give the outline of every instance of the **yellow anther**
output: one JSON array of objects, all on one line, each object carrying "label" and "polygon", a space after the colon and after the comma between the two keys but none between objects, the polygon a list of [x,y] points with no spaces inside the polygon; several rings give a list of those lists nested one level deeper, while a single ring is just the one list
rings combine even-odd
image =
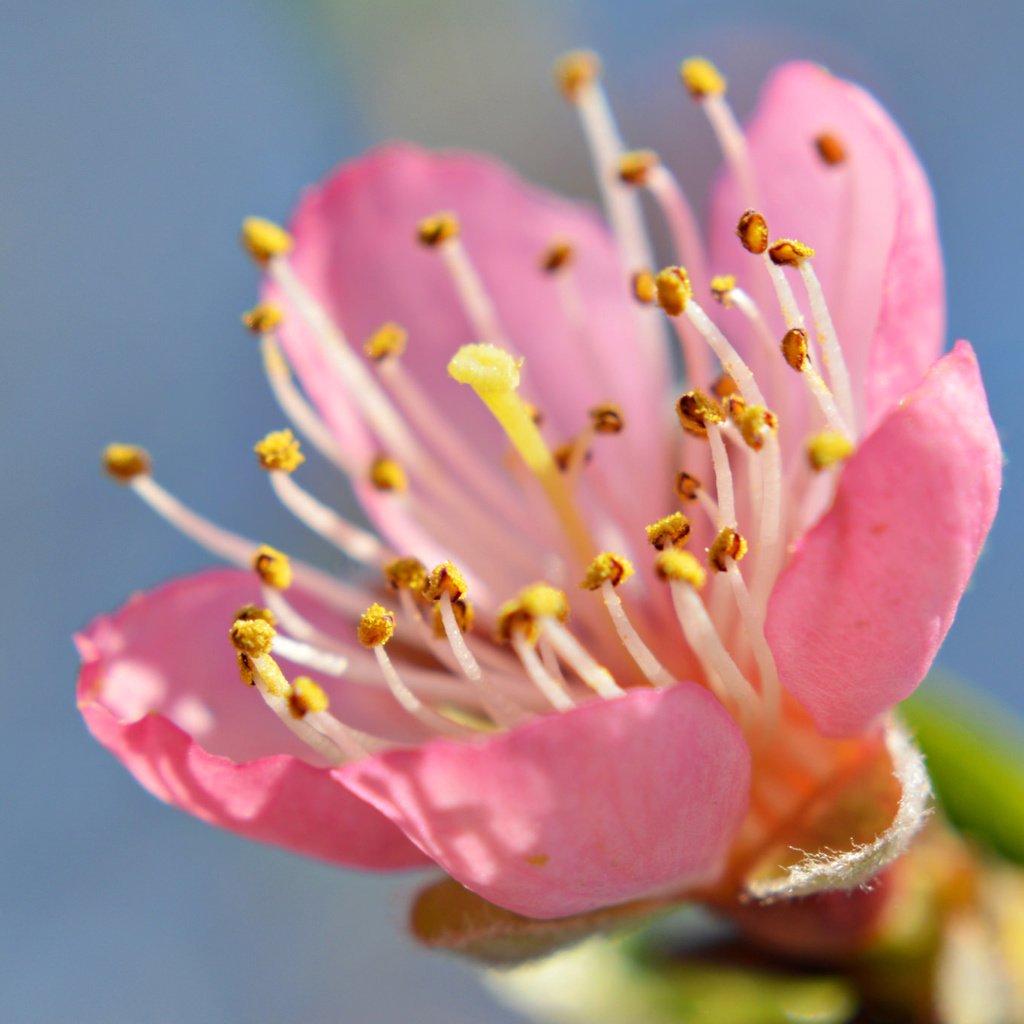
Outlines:
[{"label": "yellow anther", "polygon": [[816,471],[821,471],[848,459],[856,451],[853,443],[846,435],[831,431],[824,431],[811,437],[807,444],[807,454],[810,465]]},{"label": "yellow anther", "polygon": [[150,456],[146,450],[138,446],[115,443],[109,445],[104,449],[102,460],[104,469],[112,478],[121,483],[128,483],[136,477],[150,472],[151,464]]},{"label": "yellow anther", "polygon": [[631,280],[631,287],[634,298],[639,302],[646,305],[653,304],[657,296],[657,287],[654,273],[647,268],[633,273]]},{"label": "yellow anther", "polygon": [[821,159],[826,165],[833,166],[843,163],[846,159],[846,151],[843,142],[832,132],[822,132],[815,140],[815,146]]},{"label": "yellow anther", "polygon": [[247,604],[240,607],[235,614],[232,621],[259,619],[268,623],[272,626],[276,626],[276,618],[273,613],[269,609],[253,604]]},{"label": "yellow anther", "polygon": [[745,408],[735,416],[737,425],[744,440],[751,449],[761,450],[769,437],[777,432],[778,424],[777,418],[772,411],[761,405],[753,405]]},{"label": "yellow anther", "polygon": [[780,266],[798,267],[806,260],[812,258],[815,254],[815,249],[795,239],[778,239],[769,246],[769,256],[773,263]]},{"label": "yellow anther", "polygon": [[[472,630],[475,619],[475,610],[472,604],[464,599],[452,601],[452,609],[459,631],[463,634]],[[436,638],[444,639],[447,635],[444,625],[440,604],[435,604],[433,611],[433,631]]]},{"label": "yellow anther", "polygon": [[682,500],[688,502],[693,502],[697,500],[702,485],[699,479],[686,471],[681,471],[676,475],[675,486],[675,493]]},{"label": "yellow anther", "polygon": [[747,540],[737,531],[730,527],[725,527],[717,535],[708,550],[708,563],[714,571],[724,572],[728,570],[728,563],[725,559],[731,559],[736,562],[740,561],[746,554],[748,550]]},{"label": "yellow anther", "polygon": [[380,326],[363,344],[363,350],[368,357],[376,361],[400,357],[405,351],[408,335],[406,330],[395,322],[387,322]]},{"label": "yellow anther", "polygon": [[769,238],[767,222],[761,214],[754,210],[747,210],[742,215],[737,226],[737,235],[746,250],[754,255],[761,255],[767,250]]},{"label": "yellow anther", "polygon": [[293,238],[289,232],[274,222],[258,217],[248,217],[243,220],[241,236],[243,245],[258,265],[266,265],[272,257],[289,253],[293,247]]},{"label": "yellow anther", "polygon": [[416,593],[421,592],[428,579],[428,573],[423,563],[414,557],[401,557],[387,563],[381,568],[386,580],[391,587],[396,590],[406,588]]},{"label": "yellow anther", "polygon": [[554,65],[554,74],[555,80],[564,97],[571,102],[575,102],[581,90],[599,79],[602,72],[601,61],[594,52],[583,50],[569,52],[561,56]]},{"label": "yellow anther", "polygon": [[236,651],[236,657],[240,678],[247,686],[255,686],[255,679],[253,669],[250,660],[245,654],[240,651]]},{"label": "yellow anther", "polygon": [[544,416],[543,411],[533,404],[523,400],[523,406],[524,410],[530,419],[536,426],[540,426],[544,420]]},{"label": "yellow anther", "polygon": [[709,60],[699,57],[695,57],[683,61],[680,66],[680,77],[691,96],[698,101],[708,96],[722,95],[726,89],[726,81],[716,66]]},{"label": "yellow anther", "polygon": [[671,547],[682,546],[687,540],[691,531],[690,521],[682,512],[675,512],[646,526],[645,530],[648,542],[659,551]]},{"label": "yellow anther", "polygon": [[665,268],[658,273],[655,279],[657,301],[660,307],[670,316],[680,316],[693,293],[688,273],[683,267],[671,266]]},{"label": "yellow anther", "polygon": [[262,582],[274,589],[284,590],[291,586],[292,580],[292,572],[288,556],[268,545],[263,545],[258,550],[253,561],[253,568],[259,576]]},{"label": "yellow anther", "polygon": [[727,395],[722,404],[727,416],[734,421],[738,423],[740,418],[745,412],[747,408],[747,402],[740,393],[737,392]]},{"label": "yellow anther", "polygon": [[261,303],[242,314],[241,320],[245,327],[255,334],[265,334],[273,331],[283,322],[284,312],[278,307],[268,303]]},{"label": "yellow anther", "polygon": [[572,244],[565,240],[556,240],[549,245],[541,255],[539,262],[541,269],[547,273],[555,273],[570,266],[575,258],[575,250]]},{"label": "yellow anther", "polygon": [[394,635],[395,627],[395,614],[377,603],[373,603],[367,610],[360,619],[357,629],[357,636],[360,643],[365,647],[372,648],[385,645]]},{"label": "yellow anther", "polygon": [[419,222],[416,229],[417,240],[426,247],[436,247],[450,239],[458,236],[460,232],[460,225],[456,216],[449,212],[441,212],[423,219]]},{"label": "yellow anther", "polygon": [[437,566],[431,571],[427,580],[422,589],[423,596],[429,601],[438,601],[446,591],[450,596],[453,602],[462,598],[467,590],[467,583],[460,570],[451,561],[446,561]]},{"label": "yellow anther", "polygon": [[634,571],[632,564],[623,556],[610,552],[603,552],[596,557],[587,568],[584,578],[579,585],[582,589],[593,590],[600,589],[605,582],[610,582],[613,586],[617,586],[633,575]]},{"label": "yellow anther", "polygon": [[535,619],[546,617],[554,618],[560,622],[565,622],[569,615],[569,605],[567,596],[565,592],[545,583],[537,583],[524,588],[520,593],[518,598],[521,609],[528,616]]},{"label": "yellow anther", "polygon": [[696,388],[686,393],[678,400],[676,408],[677,416],[683,429],[692,435],[703,438],[707,438],[707,428],[709,423],[724,423],[727,417],[720,404]]},{"label": "yellow anther", "polygon": [[665,581],[678,581],[686,583],[698,590],[704,586],[706,579],[706,573],[696,557],[687,551],[671,549],[663,552],[657,556],[655,563],[655,571],[659,578]]},{"label": "yellow anther", "polygon": [[408,478],[402,466],[395,460],[388,456],[381,455],[375,458],[369,468],[368,478],[373,487],[380,491],[388,491],[401,492],[408,489]]},{"label": "yellow anther", "polygon": [[799,328],[791,328],[784,335],[780,346],[782,353],[789,366],[798,371],[803,371],[808,364],[808,335],[805,329]]},{"label": "yellow anther", "polygon": [[730,375],[722,372],[712,385],[712,390],[718,398],[724,400],[730,397],[738,394],[738,386],[734,378]]},{"label": "yellow anther", "polygon": [[279,431],[269,433],[254,446],[260,465],[264,470],[291,473],[306,460],[301,451],[299,441],[289,428]]},{"label": "yellow anther", "polygon": [[555,447],[552,451],[552,457],[559,471],[566,473],[574,463],[581,461],[586,464],[591,461],[593,453],[589,446],[583,447],[585,438],[576,437]]},{"label": "yellow anther", "polygon": [[515,632],[524,631],[531,642],[536,640],[538,632],[531,618],[524,611],[519,599],[512,599],[499,606],[496,616],[495,636],[499,640],[507,643]]},{"label": "yellow anther", "polygon": [[717,275],[712,278],[710,288],[713,298],[725,308],[731,308],[732,304],[732,293],[737,284],[735,275],[728,274],[726,275]]},{"label": "yellow anther", "polygon": [[289,697],[289,705],[292,716],[299,719],[310,713],[317,713],[327,711],[329,707],[329,700],[323,689],[309,677],[301,676],[294,679]]},{"label": "yellow anther", "polygon": [[236,651],[250,658],[259,658],[270,653],[276,633],[274,627],[263,619],[258,618],[254,619],[235,620],[229,632],[230,640]]},{"label": "yellow anther", "polygon": [[520,368],[524,360],[515,358],[507,351],[489,343],[477,343],[462,346],[451,359],[448,365],[449,375],[458,382],[468,384],[481,393],[497,393],[513,391],[520,385]]},{"label": "yellow anther", "polygon": [[630,185],[637,186],[643,186],[647,184],[650,172],[660,164],[660,159],[657,153],[651,150],[637,150],[623,153],[619,159],[618,171],[619,179]]},{"label": "yellow anther", "polygon": [[603,434],[613,434],[621,432],[625,425],[624,418],[621,410],[617,405],[610,403],[604,403],[588,410],[588,414],[595,432]]}]

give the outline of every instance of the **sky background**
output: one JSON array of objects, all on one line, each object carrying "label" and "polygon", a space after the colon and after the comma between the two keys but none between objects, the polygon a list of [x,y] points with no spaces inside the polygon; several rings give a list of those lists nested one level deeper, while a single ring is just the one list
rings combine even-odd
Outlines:
[{"label": "sky background", "polygon": [[249,212],[285,218],[300,188],[376,142],[395,137],[491,149],[531,178],[583,196],[592,195],[587,164],[574,119],[550,85],[550,63],[561,50],[583,43],[602,51],[613,98],[631,143],[656,146],[679,167],[692,195],[699,195],[716,160],[709,134],[683,98],[674,73],[681,56],[713,55],[730,77],[734,104],[745,113],[766,70],[785,57],[812,57],[875,90],[914,141],[935,186],[947,258],[951,333],[975,342],[1009,463],[1000,518],[940,661],[1022,712],[1020,600],[1022,483],[1015,470],[1024,420],[1020,327],[1022,142],[1019,111],[1024,89],[1019,43],[1024,17],[1017,2],[865,0],[855,4],[808,2],[498,2],[494,0],[94,0],[0,0],[0,305],[5,325],[0,397],[6,471],[2,493],[5,695],[0,717],[3,789],[0,843],[0,1018],[7,1022],[298,1022],[496,1024],[520,1019],[492,1005],[470,970],[415,949],[402,935],[405,896],[415,883],[348,874],[221,834],[154,801],[87,734],[74,709],[72,631],[137,589],[206,564],[205,557],[99,474],[96,454],[109,440],[139,441],[152,449],[159,480],[213,518],[267,538],[288,538],[295,553],[322,554],[274,503],[250,455],[251,443],[279,421],[238,313],[253,302],[256,277],[236,245],[238,221]]}]

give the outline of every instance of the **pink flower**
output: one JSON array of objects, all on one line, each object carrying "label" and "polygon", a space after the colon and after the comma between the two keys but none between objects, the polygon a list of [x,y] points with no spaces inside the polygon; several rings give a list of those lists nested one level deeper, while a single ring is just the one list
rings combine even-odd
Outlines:
[{"label": "pink flower", "polygon": [[[370,572],[348,584],[206,523],[156,485],[141,450],[114,446],[107,468],[188,533],[237,566],[173,582],[94,622],[81,637],[80,708],[93,732],[155,796],[232,831],[345,865],[386,871],[433,863],[489,901],[532,918],[558,918],[645,897],[696,893],[715,901],[858,885],[906,846],[926,808],[927,782],[913,748],[885,716],[920,683],[946,633],[996,510],[1001,456],[972,349],[963,341],[943,357],[943,276],[928,184],[910,148],[871,96],[811,64],[789,64],[774,74],[744,135],[733,120],[718,72],[704,61],[686,62],[683,81],[707,113],[729,159],[713,199],[706,252],[678,184],[650,152],[623,154],[590,55],[572,55],[559,65],[559,84],[583,117],[614,231],[586,209],[538,191],[486,158],[390,145],[346,166],[303,197],[288,234],[264,221],[247,222],[245,241],[266,271],[264,302],[251,313],[274,391],[301,434],[347,473],[376,531],[370,533],[312,497],[291,475],[303,458],[291,434],[270,434],[256,449],[280,499]],[[645,187],[662,209],[682,264],[652,275],[637,195]],[[834,847],[857,841],[837,856],[782,863],[778,850]],[[679,335],[690,391],[675,383],[666,324]],[[701,307],[712,289],[722,305],[711,318]]]}]

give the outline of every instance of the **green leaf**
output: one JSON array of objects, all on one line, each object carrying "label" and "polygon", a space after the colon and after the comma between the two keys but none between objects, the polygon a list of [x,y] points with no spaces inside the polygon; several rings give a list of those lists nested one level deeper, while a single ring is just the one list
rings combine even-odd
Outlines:
[{"label": "green leaf", "polygon": [[930,680],[900,709],[925,754],[937,797],[953,825],[998,853],[1019,864],[1024,864],[1024,724],[1014,715],[964,686],[945,677]]},{"label": "green leaf", "polygon": [[567,1024],[743,1024],[796,1024],[813,1021],[817,1024],[845,1024],[852,1019],[858,1004],[851,985],[839,977],[791,975],[781,971],[695,962],[651,964],[629,954],[621,941],[594,940],[543,962],[491,975],[488,982],[502,1001],[538,1020]]}]

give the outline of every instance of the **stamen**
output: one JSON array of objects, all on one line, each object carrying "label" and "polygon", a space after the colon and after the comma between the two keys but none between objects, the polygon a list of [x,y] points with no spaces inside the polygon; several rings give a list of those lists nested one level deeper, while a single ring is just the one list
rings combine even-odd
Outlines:
[{"label": "stamen", "polygon": [[718,533],[708,550],[708,561],[711,568],[718,572],[727,572],[730,562],[737,562],[743,559],[749,549],[745,538],[732,527],[724,527]]},{"label": "stamen", "polygon": [[712,524],[717,525],[720,521],[720,514],[717,503],[709,494],[699,479],[684,471],[680,471],[676,477],[675,491],[680,500],[689,503],[698,501]]},{"label": "stamen", "polygon": [[405,588],[415,592],[421,592],[428,581],[428,573],[425,566],[420,560],[413,557],[400,557],[385,563],[382,567],[382,571],[388,584],[395,590]]},{"label": "stamen", "polygon": [[353,524],[305,490],[292,479],[291,471],[304,461],[299,444],[289,430],[269,434],[255,446],[261,467],[266,470],[275,493],[285,507],[311,530],[324,538],[353,560],[372,566],[387,555],[387,549],[375,535]]},{"label": "stamen", "polygon": [[687,379],[692,382],[705,381],[709,375],[708,362],[704,346],[689,332],[683,329],[677,319],[687,307],[692,296],[692,285],[687,271],[683,267],[674,266],[664,268],[655,278],[658,305],[671,317],[682,349]]},{"label": "stamen", "polygon": [[808,462],[815,471],[821,471],[843,462],[855,452],[855,446],[845,433],[841,433],[825,431],[813,436],[809,441],[807,447]]},{"label": "stamen", "polygon": [[375,457],[370,466],[368,476],[370,482],[378,491],[393,492],[402,492],[408,490],[408,479],[402,466],[394,459],[388,456],[383,455]]},{"label": "stamen", "polygon": [[115,443],[107,446],[103,453],[102,460],[105,471],[116,481],[123,484],[128,484],[142,476],[148,476],[151,469],[151,460],[147,451],[139,446]]},{"label": "stamen", "polygon": [[699,103],[705,112],[725,157],[739,182],[744,201],[752,206],[756,204],[757,187],[753,167],[743,132],[726,98],[726,80],[714,64],[703,58],[696,57],[683,61],[680,67],[680,76],[692,98]]},{"label": "stamen", "polygon": [[294,241],[290,233],[279,225],[266,219],[255,217],[248,217],[243,220],[241,235],[242,244],[257,264],[265,267],[273,257],[287,254],[293,249]]},{"label": "stamen", "polygon": [[655,687],[672,686],[676,679],[661,663],[642,639],[631,622],[616,591],[617,587],[634,573],[630,562],[622,556],[606,551],[598,556],[589,566],[585,577],[580,584],[582,589],[599,590],[603,601],[621,642],[647,680]]},{"label": "stamen", "polygon": [[575,261],[575,251],[572,243],[566,240],[559,239],[549,245],[540,258],[539,265],[545,273],[554,274],[564,269],[568,269]]},{"label": "stamen", "polygon": [[478,731],[457,723],[426,705],[406,686],[386,652],[385,646],[394,634],[395,622],[394,614],[375,602],[363,615],[357,628],[357,637],[362,645],[373,650],[383,677],[396,701],[410,714],[434,731],[456,738],[477,734]]},{"label": "stamen", "polygon": [[531,681],[556,710],[563,712],[575,708],[575,702],[563,688],[557,679],[548,672],[527,635],[526,629],[522,626],[512,626],[509,633],[509,641],[520,660]]},{"label": "stamen", "polygon": [[740,218],[737,228],[737,234],[744,247],[750,253],[761,256],[771,279],[785,324],[788,329],[804,326],[804,318],[798,307],[792,290],[780,266],[773,262],[768,252],[769,231],[765,217],[753,209],[748,209]]},{"label": "stamen", "polygon": [[846,149],[840,138],[831,132],[824,132],[816,137],[815,146],[820,157],[827,166],[838,166],[846,161]]},{"label": "stamen", "polygon": [[687,541],[691,531],[691,526],[687,517],[680,512],[675,512],[645,527],[646,535],[649,543],[659,551],[669,548],[680,547]]},{"label": "stamen", "polygon": [[[346,752],[314,728],[303,717],[295,718],[291,706],[292,688],[270,654],[274,638],[274,630],[266,621],[258,620],[236,620],[230,632],[230,640],[238,653],[244,681],[257,688],[264,701],[282,723],[294,733],[299,739],[332,765],[340,765],[346,758]],[[365,756],[364,750],[356,756]]]},{"label": "stamen", "polygon": [[736,708],[742,727],[749,727],[754,720],[757,702],[756,692],[734,662],[721,640],[698,593],[705,583],[706,575],[694,556],[687,551],[671,550],[660,553],[654,565],[658,576],[669,583],[677,619],[689,645],[700,662],[712,691],[724,706]]},{"label": "stamen", "polygon": [[595,547],[589,537],[589,529],[577,510],[565,480],[560,473],[551,452],[517,392],[521,360],[517,361],[505,350],[486,344],[463,345],[449,363],[448,372],[457,381],[471,386],[504,430],[521,457],[540,482],[562,526],[566,539],[578,559],[586,563]]},{"label": "stamen", "polygon": [[649,305],[655,302],[657,295],[657,288],[654,273],[648,269],[643,269],[633,273],[631,277],[631,286],[634,297],[638,302],[644,305]]},{"label": "stamen", "polygon": [[368,357],[378,362],[385,359],[398,359],[404,352],[407,344],[408,336],[404,328],[393,322],[387,322],[377,329],[363,344],[363,349]]},{"label": "stamen", "polygon": [[809,340],[806,330],[799,328],[792,328],[784,335],[780,347],[786,363],[803,375],[812,396],[819,406],[833,432],[849,438],[851,431],[835,400],[824,381],[810,360],[809,351]]},{"label": "stamen", "polygon": [[283,311],[277,306],[267,303],[262,303],[243,313],[241,317],[242,322],[246,328],[255,334],[262,335],[273,333],[283,320]]},{"label": "stamen", "polygon": [[268,545],[263,545],[257,550],[252,562],[253,568],[264,584],[276,590],[286,590],[291,586],[293,578],[290,560],[287,555]]}]

